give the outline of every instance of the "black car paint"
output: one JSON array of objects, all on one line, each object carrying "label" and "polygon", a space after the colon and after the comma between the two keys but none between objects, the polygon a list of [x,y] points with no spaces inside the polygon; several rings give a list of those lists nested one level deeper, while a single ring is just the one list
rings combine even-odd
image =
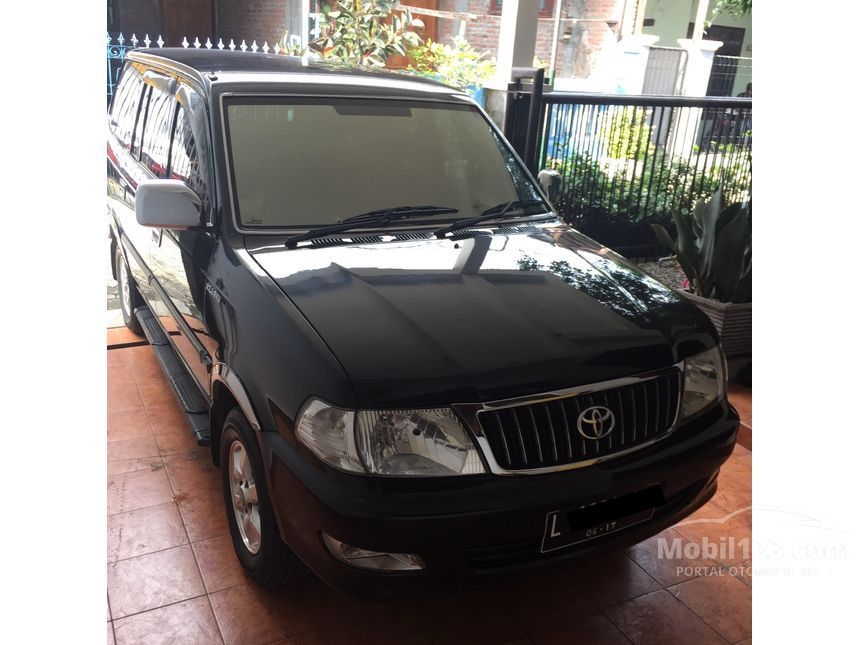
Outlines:
[{"label": "black car paint", "polygon": [[[648,537],[701,505],[715,490],[714,476],[732,450],[738,417],[725,400],[680,425],[668,438],[636,453],[585,468],[545,475],[506,477],[491,474],[439,479],[379,478],[342,473],[322,463],[295,440],[294,425],[301,408],[311,395],[343,408],[427,407],[510,398],[596,382],[670,366],[715,345],[716,335],[708,319],[695,307],[624,260],[557,221],[518,231],[485,232],[460,239],[422,239],[286,249],[285,234],[245,234],[233,220],[219,106],[221,95],[320,92],[320,83],[233,82],[214,73],[186,76],[166,62],[161,70],[179,75],[205,99],[194,107],[213,142],[204,161],[212,166],[207,225],[176,235],[187,283],[166,296],[184,295],[202,316],[193,332],[207,348],[199,360],[228,365],[249,398],[282,537],[317,574],[337,586],[383,593],[421,588],[481,575],[464,564],[464,549],[539,535],[546,512],[621,495],[658,483],[668,498],[700,486],[689,499],[646,524],[563,551],[545,563]],[[327,554],[319,530],[362,548],[420,553],[428,563],[427,573],[399,575],[370,574],[346,567]],[[128,220],[113,216],[111,226],[149,305],[164,310],[158,290],[149,284],[158,278],[132,247]],[[354,83],[325,86],[326,93],[425,99],[427,91],[415,85],[393,89],[358,75]],[[213,456],[216,460],[220,420],[237,397],[219,382],[206,383],[198,366],[189,366],[212,403]],[[135,172],[128,157],[110,151],[108,185],[133,210]],[[172,340],[182,339],[183,326],[177,319]]]}]

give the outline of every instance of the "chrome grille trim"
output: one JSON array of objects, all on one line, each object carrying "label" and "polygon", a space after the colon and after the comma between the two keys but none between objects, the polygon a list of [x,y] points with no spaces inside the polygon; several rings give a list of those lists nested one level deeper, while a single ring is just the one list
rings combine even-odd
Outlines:
[{"label": "chrome grille trim", "polygon": [[[480,403],[456,404],[452,406],[466,423],[473,434],[491,472],[498,475],[511,476],[544,474],[581,468],[619,457],[644,449],[670,436],[677,428],[683,394],[684,361],[671,367],[642,374],[533,395]],[[481,413],[507,411],[513,418],[523,463],[529,462],[522,428],[515,408],[557,401],[568,442],[568,459],[579,459],[571,463],[516,469],[504,468],[496,459],[491,446],[478,417]],[[574,407],[577,418],[583,409],[578,398],[587,395],[597,395],[589,405],[609,404],[609,390],[615,390],[622,415],[624,409],[622,387],[633,386],[630,390],[630,408],[633,418],[629,426],[632,430],[632,437],[626,436],[627,424],[621,425],[617,447],[610,443],[612,434],[598,441],[585,441],[571,424],[563,402],[569,400]],[[673,412],[668,404],[664,413],[658,402],[657,413],[668,418],[662,425],[659,418],[649,419],[647,405],[649,381],[677,374],[677,401]],[[650,439],[625,448],[637,440],[640,412],[644,412],[644,435],[651,434],[648,425],[655,425],[655,433],[663,426],[669,428]],[[557,461],[559,452],[556,445],[550,406],[545,406]],[[512,461],[498,415],[487,415],[495,417],[505,450],[508,463]],[[533,424],[538,452],[541,443],[536,424]],[[667,390],[666,403],[671,403],[671,392]],[[641,409],[638,400],[640,393],[643,397]],[[534,417],[534,408],[527,408],[529,413]],[[545,463],[541,451],[538,462]],[[578,440],[579,445],[575,451],[574,442]],[[658,399],[660,393],[655,381]]]}]

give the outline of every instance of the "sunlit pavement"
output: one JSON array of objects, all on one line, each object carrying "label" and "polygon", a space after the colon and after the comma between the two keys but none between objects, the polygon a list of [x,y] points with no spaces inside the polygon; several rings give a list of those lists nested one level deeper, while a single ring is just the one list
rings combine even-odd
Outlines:
[{"label": "sunlit pavement", "polygon": [[[722,470],[717,496],[688,520],[632,548],[554,572],[506,578],[482,590],[378,603],[338,594],[311,577],[291,587],[273,591],[262,590],[245,577],[232,551],[216,468],[211,463],[208,448],[197,447],[152,352],[143,339],[122,328],[108,330],[108,580],[107,643],[245,644],[390,643],[685,643],[705,644],[749,641],[751,634],[751,563],[742,547],[707,560],[700,545],[751,540],[751,390],[733,386],[730,395],[743,420],[741,443]],[[679,547],[673,558],[660,551],[662,547]]]}]

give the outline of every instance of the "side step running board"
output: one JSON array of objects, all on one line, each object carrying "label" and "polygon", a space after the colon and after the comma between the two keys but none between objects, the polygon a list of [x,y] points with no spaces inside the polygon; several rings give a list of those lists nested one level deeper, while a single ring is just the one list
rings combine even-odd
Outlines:
[{"label": "side step running board", "polygon": [[135,314],[176,397],[188,421],[198,445],[208,446],[210,442],[208,403],[194,379],[174,352],[173,348],[159,323],[148,307],[140,307],[135,310]]}]

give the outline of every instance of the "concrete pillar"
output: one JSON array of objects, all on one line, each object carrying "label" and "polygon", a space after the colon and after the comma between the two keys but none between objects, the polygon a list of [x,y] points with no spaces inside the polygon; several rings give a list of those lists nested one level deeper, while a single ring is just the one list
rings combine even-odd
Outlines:
[{"label": "concrete pillar", "polygon": [[515,67],[532,67],[534,56],[538,22],[539,0],[505,0],[502,9],[497,60],[497,75],[493,85],[498,89],[506,89],[507,85],[511,78],[511,70]]},{"label": "concrete pillar", "polygon": [[650,48],[659,40],[659,36],[638,34],[625,36],[617,44],[617,69],[616,86],[618,92],[624,94],[641,94],[644,83],[644,79]]},{"label": "concrete pillar", "polygon": [[[686,65],[681,90],[683,96],[704,97],[706,94],[715,52],[724,44],[719,41],[687,39],[678,39],[678,43],[687,53]],[[701,119],[702,108],[687,108],[676,114],[676,119],[686,127],[681,131],[676,131],[674,137],[674,153],[687,156],[696,142]]]},{"label": "concrete pillar", "polygon": [[682,88],[682,95],[689,96],[705,96],[715,53],[722,45],[722,41],[683,39],[678,39],[679,46],[686,51],[687,57]]}]

